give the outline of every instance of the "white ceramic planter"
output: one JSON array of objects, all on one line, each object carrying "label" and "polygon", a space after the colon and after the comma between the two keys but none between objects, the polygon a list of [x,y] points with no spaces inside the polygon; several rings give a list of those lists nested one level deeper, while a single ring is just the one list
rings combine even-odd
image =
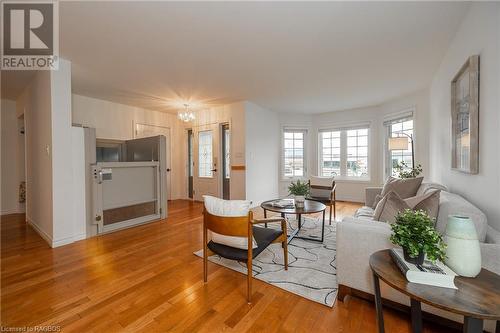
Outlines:
[{"label": "white ceramic planter", "polygon": [[454,215],[449,215],[444,240],[447,245],[445,264],[449,267],[458,275],[466,277],[474,277],[478,275],[481,269],[481,256],[479,243],[476,230],[474,224],[469,217]]},{"label": "white ceramic planter", "polygon": [[305,196],[297,196],[297,194],[294,198],[295,206],[298,208],[303,208],[305,204],[304,205],[305,200]]}]

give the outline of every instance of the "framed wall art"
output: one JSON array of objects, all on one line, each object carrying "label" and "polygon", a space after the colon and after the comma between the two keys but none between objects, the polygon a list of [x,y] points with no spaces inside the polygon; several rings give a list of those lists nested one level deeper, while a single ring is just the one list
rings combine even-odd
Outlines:
[{"label": "framed wall art", "polygon": [[452,128],[452,147],[451,151],[452,155],[451,165],[452,169],[466,173],[475,174],[479,173],[479,55],[474,55],[469,58],[453,79],[451,83],[451,106]]}]

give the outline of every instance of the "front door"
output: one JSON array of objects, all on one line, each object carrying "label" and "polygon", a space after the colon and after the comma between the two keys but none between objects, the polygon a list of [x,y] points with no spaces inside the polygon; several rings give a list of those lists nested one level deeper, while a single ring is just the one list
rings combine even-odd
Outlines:
[{"label": "front door", "polygon": [[165,169],[167,170],[162,170],[162,172],[165,172],[166,190],[166,194],[167,200],[171,200],[171,156],[170,133],[170,128],[161,126],[142,124],[137,123],[135,126],[135,138],[139,138],[150,137],[154,136],[161,135],[165,136],[166,140],[166,152]]},{"label": "front door", "polygon": [[217,197],[221,197],[221,191],[220,187],[221,179],[220,180],[221,169],[219,163],[220,159],[219,152],[219,144],[220,140],[219,129],[219,124],[213,124],[197,127],[194,132],[194,157],[193,179],[194,195],[194,200],[203,201],[203,195],[208,195]]}]

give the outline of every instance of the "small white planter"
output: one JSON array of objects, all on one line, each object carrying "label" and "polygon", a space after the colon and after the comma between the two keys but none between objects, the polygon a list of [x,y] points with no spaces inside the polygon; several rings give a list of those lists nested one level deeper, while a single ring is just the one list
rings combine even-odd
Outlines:
[{"label": "small white planter", "polygon": [[298,195],[294,196],[295,206],[298,208],[304,208],[305,196],[296,196]]}]

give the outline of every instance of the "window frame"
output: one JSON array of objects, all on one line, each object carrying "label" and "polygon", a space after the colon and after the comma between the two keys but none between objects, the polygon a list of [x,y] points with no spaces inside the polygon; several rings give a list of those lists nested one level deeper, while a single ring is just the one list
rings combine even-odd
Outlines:
[{"label": "window frame", "polygon": [[[281,156],[280,161],[280,173],[282,181],[287,181],[306,178],[308,173],[308,167],[307,165],[308,161],[307,157],[308,151],[307,152],[308,139],[308,131],[306,128],[296,127],[283,127],[281,131],[281,138],[280,143],[281,141],[280,154]],[[302,154],[303,164],[303,176],[286,176],[285,173],[285,133],[288,132],[296,133],[299,132],[303,134]]]},{"label": "window frame", "polygon": [[[334,176],[336,180],[342,180],[362,182],[367,182],[371,181],[371,124],[369,123],[364,123],[364,124],[341,127],[336,127],[322,128],[318,130],[318,145],[317,143],[318,151],[318,156],[317,161],[318,165],[317,169],[319,177],[327,177],[323,175],[323,146],[322,133],[329,132],[340,132],[340,175]],[[348,171],[347,164],[348,160],[347,133],[350,130],[357,130],[360,129],[367,129],[367,176],[348,176]]]},{"label": "window frame", "polygon": [[[388,179],[390,176],[393,176],[392,155],[393,155],[391,150],[389,150],[389,145],[388,143],[389,139],[392,135],[391,127],[395,124],[403,123],[407,121],[412,121],[412,127],[411,131],[414,145],[413,148],[415,151],[416,143],[416,123],[414,115],[415,114],[414,109],[410,109],[399,113],[389,118],[383,123],[384,127],[385,138],[384,143],[384,158],[385,164],[383,172],[384,174],[384,179]],[[411,151],[407,154],[411,155]],[[407,131],[403,129],[402,131]]]}]

